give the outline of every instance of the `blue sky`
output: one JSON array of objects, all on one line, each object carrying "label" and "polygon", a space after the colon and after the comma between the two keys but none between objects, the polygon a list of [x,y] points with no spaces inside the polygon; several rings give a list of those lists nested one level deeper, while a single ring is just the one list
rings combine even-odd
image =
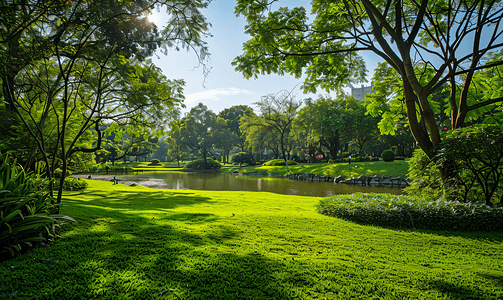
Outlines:
[{"label": "blue sky", "polygon": [[[201,66],[197,67],[198,63],[196,55],[192,52],[180,52],[172,51],[166,56],[160,53],[158,58],[152,58],[153,62],[162,69],[166,77],[174,79],[182,78],[186,81],[185,92],[187,109],[182,110],[186,112],[201,102],[217,114],[224,109],[236,105],[248,105],[253,107],[252,103],[260,100],[261,96],[269,94],[275,94],[282,90],[292,90],[298,100],[317,95],[303,94],[300,88],[301,79],[296,79],[292,76],[262,75],[257,79],[246,80],[241,73],[236,72],[231,64],[235,57],[243,53],[242,48],[243,43],[247,41],[248,37],[244,32],[246,21],[243,16],[237,17],[234,13],[234,8],[236,1],[224,0],[217,0],[211,2],[204,14],[212,25],[210,31],[213,36],[207,39],[208,44],[211,55],[210,62],[211,71],[205,80]],[[292,0],[283,2],[291,6],[309,5],[310,1]],[[371,75],[377,61],[376,57],[369,56],[373,65],[367,67]],[[156,22],[162,27],[163,14],[156,13]],[[327,94],[320,90],[319,94]]]}]

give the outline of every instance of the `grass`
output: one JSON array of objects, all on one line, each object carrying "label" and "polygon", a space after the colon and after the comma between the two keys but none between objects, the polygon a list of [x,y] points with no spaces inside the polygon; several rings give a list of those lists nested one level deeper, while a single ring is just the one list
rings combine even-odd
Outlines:
[{"label": "grass", "polygon": [[[364,174],[368,176],[379,175],[384,175],[401,176],[405,179],[408,168],[408,163],[403,160],[398,160],[391,162],[380,161],[368,162],[339,163],[332,164],[324,163],[317,163],[307,164],[307,163],[289,166],[290,171],[293,173],[314,173],[320,175],[329,175],[333,177],[340,175],[347,177],[353,176],[357,176]],[[236,167],[233,169],[239,169],[239,172],[244,173],[251,173],[256,172],[261,173],[278,174],[283,175],[287,174],[286,166],[250,166],[240,168]]]},{"label": "grass", "polygon": [[[407,232],[360,225],[316,213],[314,206],[321,198],[280,195],[272,193],[156,190],[112,184],[108,182],[89,181],[89,188],[82,192],[69,192],[64,195],[62,213],[76,218],[80,224],[67,226],[60,241],[48,248],[39,248],[0,264],[0,290],[5,296],[18,291],[12,298],[27,299],[393,299],[501,299],[503,295],[503,238],[501,234],[479,233]],[[44,263],[40,259],[58,260]]]}]

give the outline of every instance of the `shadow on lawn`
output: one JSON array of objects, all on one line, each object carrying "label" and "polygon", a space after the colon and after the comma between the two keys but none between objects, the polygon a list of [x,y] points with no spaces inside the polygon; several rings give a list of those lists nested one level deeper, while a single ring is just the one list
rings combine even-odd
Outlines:
[{"label": "shadow on lawn", "polygon": [[417,232],[430,234],[433,235],[445,237],[460,237],[466,239],[477,240],[495,243],[503,243],[503,232],[496,232],[474,231],[473,232],[467,231],[442,231],[428,230],[418,229]]},{"label": "shadow on lawn", "polygon": [[[68,208],[85,221],[64,232],[64,239],[45,251],[38,253],[37,260],[48,255],[60,262],[31,275],[34,278],[18,283],[15,289],[21,291],[30,290],[29,282],[38,281],[43,287],[42,298],[58,298],[65,299],[71,296],[84,299],[96,298],[105,299],[127,298],[134,299],[265,299],[291,299],[292,288],[286,289],[279,284],[273,273],[280,272],[284,267],[282,263],[267,259],[260,255],[247,253],[227,253],[228,245],[222,245],[240,234],[227,225],[208,226],[219,216],[207,213],[180,213],[172,211],[153,213],[152,219],[136,213],[135,202],[147,200],[152,193],[135,193],[120,197],[98,198],[86,201],[67,200],[72,206]],[[139,211],[171,208],[205,202],[208,198],[174,193],[168,204],[164,199],[158,199],[151,209],[138,207]],[[136,201],[127,201],[130,195]]]},{"label": "shadow on lawn", "polygon": [[[499,299],[501,295],[493,291],[494,294],[488,295],[486,291],[481,290],[479,287],[472,283],[472,285],[470,286],[465,285],[461,282],[455,284],[441,280],[430,282],[430,286],[451,299]],[[467,281],[471,281],[468,278]]]},{"label": "shadow on lawn", "polygon": [[[156,192],[148,191],[144,192],[136,191],[121,191],[116,193],[91,192],[81,193],[87,197],[93,199],[84,201],[80,200],[75,200],[72,196],[65,199],[63,203],[71,203],[84,206],[100,206],[118,209],[130,209],[133,205],[135,210],[152,210],[152,207],[147,205],[151,204],[156,206],[153,208],[168,209],[173,209],[180,206],[185,206],[203,203],[208,201],[210,198],[198,196],[195,196],[194,193],[184,192],[170,192],[162,191]],[[80,193],[75,196],[81,195]]]}]

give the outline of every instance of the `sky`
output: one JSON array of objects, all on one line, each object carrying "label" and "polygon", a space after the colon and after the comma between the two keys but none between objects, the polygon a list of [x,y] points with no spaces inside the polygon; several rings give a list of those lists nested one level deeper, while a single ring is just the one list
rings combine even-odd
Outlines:
[{"label": "sky", "polygon": [[[270,94],[275,94],[283,90],[291,91],[298,101],[310,97],[317,97],[312,94],[303,94],[300,88],[303,79],[297,79],[292,76],[260,75],[258,79],[245,79],[241,73],[235,71],[231,63],[236,57],[243,53],[242,46],[250,37],[244,33],[246,21],[243,16],[237,17],[234,12],[236,1],[232,0],[213,0],[203,12],[212,26],[209,31],[213,36],[206,39],[211,54],[209,67],[211,68],[209,75],[205,79],[202,68],[198,66],[197,56],[192,52],[183,52],[170,51],[167,56],[159,53],[158,57],[152,58],[153,63],[160,67],[168,78],[173,79],[183,78],[186,83],[184,91],[186,108],[182,112],[188,112],[191,108],[201,102],[216,114],[225,109],[235,105],[247,105],[253,108],[253,103],[259,101],[261,97]],[[156,12],[151,18],[158,26],[162,26],[162,21],[167,19],[167,15]],[[369,73],[368,80],[372,75],[372,71],[377,63],[377,57],[367,55],[366,60],[373,64],[367,66]],[[284,1],[291,7],[305,5],[310,8],[310,1],[299,0]],[[327,95],[325,91],[319,90],[318,94]],[[347,88],[346,93],[351,92]]]}]

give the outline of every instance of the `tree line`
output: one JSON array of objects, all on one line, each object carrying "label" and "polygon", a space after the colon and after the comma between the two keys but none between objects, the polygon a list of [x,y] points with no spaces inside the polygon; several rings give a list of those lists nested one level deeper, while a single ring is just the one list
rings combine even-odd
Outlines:
[{"label": "tree line", "polygon": [[[413,137],[404,125],[400,126],[395,135],[382,135],[379,131],[378,124],[381,118],[372,116],[367,113],[368,102],[343,95],[335,99],[325,96],[320,96],[316,99],[308,98],[301,101],[285,90],[276,94],[266,95],[254,104],[255,109],[246,105],[238,105],[225,109],[217,114],[201,103],[194,107],[182,118],[171,122],[171,129],[167,137],[143,146],[144,152],[130,151],[126,156],[133,157],[143,156],[144,160],[156,158],[163,161],[170,160],[178,161],[189,159],[189,154],[193,154],[205,160],[209,157],[225,163],[233,161],[230,155],[242,152],[253,153],[257,161],[269,158],[293,159],[307,162],[326,161],[351,154],[355,156],[379,156],[383,150],[393,147],[399,156],[411,156],[415,147]],[[115,152],[105,158],[114,159]],[[128,151],[121,151],[122,156]]]}]

